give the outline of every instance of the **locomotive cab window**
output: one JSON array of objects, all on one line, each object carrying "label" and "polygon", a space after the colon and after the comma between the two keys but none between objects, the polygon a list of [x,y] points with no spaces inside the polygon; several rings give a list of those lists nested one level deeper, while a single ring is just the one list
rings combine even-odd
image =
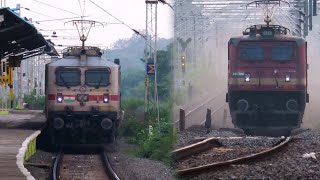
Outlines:
[{"label": "locomotive cab window", "polygon": [[110,83],[110,70],[108,69],[90,69],[85,72],[85,81],[86,85],[91,86],[93,86],[97,88],[101,87],[105,87],[109,85]]},{"label": "locomotive cab window", "polygon": [[272,46],[271,55],[272,53],[272,60],[279,61],[284,61],[293,60],[293,59],[296,55],[295,56],[295,51],[294,46],[290,45],[276,45]]},{"label": "locomotive cab window", "polygon": [[264,58],[264,50],[262,46],[258,44],[255,44],[252,43],[248,44],[241,44],[239,50],[239,58],[243,60],[254,61],[262,61]]},{"label": "locomotive cab window", "polygon": [[73,86],[77,86],[81,84],[80,78],[81,74],[80,70],[76,69],[62,68],[64,69],[57,69],[56,74],[56,84],[59,86],[67,86],[65,87]]}]

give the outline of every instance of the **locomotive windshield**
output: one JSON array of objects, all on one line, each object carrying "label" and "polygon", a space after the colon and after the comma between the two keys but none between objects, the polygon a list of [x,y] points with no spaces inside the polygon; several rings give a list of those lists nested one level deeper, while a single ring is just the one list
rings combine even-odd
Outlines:
[{"label": "locomotive windshield", "polygon": [[294,42],[283,42],[277,41],[279,42],[273,41],[275,42],[248,42],[240,43],[238,53],[238,55],[241,60],[252,61],[262,61],[265,59],[270,59],[274,61],[289,61],[294,59],[296,55],[296,47]]},{"label": "locomotive windshield", "polygon": [[80,70],[76,69],[60,69],[62,70],[57,70],[56,75],[56,84],[59,86],[65,86],[67,87],[72,86],[76,86],[80,85],[80,78],[81,74]]},{"label": "locomotive windshield", "polygon": [[101,86],[107,87],[110,83],[110,70],[106,69],[93,69],[91,70],[87,70],[85,74],[86,74],[85,81],[86,85],[91,86],[95,86],[93,87],[99,88]]},{"label": "locomotive windshield", "polygon": [[295,54],[294,47],[289,45],[275,45],[273,46],[272,47],[272,60],[281,61],[292,60],[294,58]]},{"label": "locomotive windshield", "polygon": [[249,43],[251,44],[241,44],[239,50],[239,54],[240,58],[244,60],[255,61],[260,61],[264,59],[264,50],[262,46],[258,44],[254,43]]}]

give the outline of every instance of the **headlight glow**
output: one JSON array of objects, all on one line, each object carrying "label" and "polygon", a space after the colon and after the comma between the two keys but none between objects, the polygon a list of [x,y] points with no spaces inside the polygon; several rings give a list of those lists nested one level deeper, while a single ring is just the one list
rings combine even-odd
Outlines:
[{"label": "headlight glow", "polygon": [[103,98],[103,102],[106,103],[110,102],[109,101],[109,94],[104,94]]},{"label": "headlight glow", "polygon": [[291,78],[290,79],[290,74],[286,74],[285,77],[285,82],[290,82]]},{"label": "headlight glow", "polygon": [[250,73],[245,73],[245,82],[250,82]]},{"label": "headlight glow", "polygon": [[57,103],[62,103],[63,101],[63,95],[60,93],[58,93],[57,96]]}]

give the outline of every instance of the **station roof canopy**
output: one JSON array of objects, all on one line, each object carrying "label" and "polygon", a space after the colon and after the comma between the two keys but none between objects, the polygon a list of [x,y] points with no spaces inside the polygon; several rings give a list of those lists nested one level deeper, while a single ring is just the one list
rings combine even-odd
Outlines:
[{"label": "station roof canopy", "polygon": [[8,8],[0,8],[0,59],[10,56],[22,55],[23,59],[34,56],[39,55],[43,53],[47,53],[49,55],[54,55],[56,51],[54,49],[53,45],[47,42],[44,38],[30,22],[26,19],[22,18],[12,10]]}]

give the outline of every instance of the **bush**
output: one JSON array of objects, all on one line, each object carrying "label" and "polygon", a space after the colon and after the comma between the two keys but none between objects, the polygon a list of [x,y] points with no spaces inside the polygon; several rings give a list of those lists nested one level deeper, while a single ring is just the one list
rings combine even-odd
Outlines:
[{"label": "bush", "polygon": [[[176,142],[176,134],[173,130],[173,125],[171,122],[171,117],[172,103],[164,104],[161,105],[159,111],[160,116],[159,125],[157,119],[157,109],[151,109],[147,112],[145,121],[137,120],[136,116],[132,115],[136,112],[130,112],[141,108],[141,105],[143,108],[143,103],[137,103],[140,101],[132,100],[134,102],[124,102],[125,117],[125,121],[121,125],[119,131],[120,135],[128,137],[128,143],[138,144],[138,149],[134,151],[134,154],[139,157],[148,158],[161,161],[167,164],[171,163],[170,152],[172,151],[174,143]],[[153,129],[149,135],[149,126],[153,126]]]},{"label": "bush", "polygon": [[36,90],[33,90],[30,95],[24,95],[24,99],[23,99],[25,103],[27,103],[29,107],[29,109],[42,110],[44,109],[45,105],[45,96],[36,96]]},{"label": "bush", "polygon": [[173,130],[172,124],[165,123],[161,123],[160,127],[153,130],[151,135],[150,135],[144,140],[142,146],[137,150],[136,154],[141,157],[148,158],[161,161],[165,163],[165,164],[169,164],[172,162],[171,155],[171,151],[173,150],[173,146],[176,141],[177,137],[175,132]]},{"label": "bush", "polygon": [[137,120],[134,118],[127,118],[126,116],[126,120],[120,126],[119,131],[119,135],[122,136],[128,137],[128,143],[140,145],[144,143],[142,142],[148,137],[148,133],[146,127],[147,126],[146,123],[141,122]]},{"label": "bush", "polygon": [[26,109],[22,106],[18,106],[20,105],[17,106],[13,109],[18,110],[22,110]]}]

